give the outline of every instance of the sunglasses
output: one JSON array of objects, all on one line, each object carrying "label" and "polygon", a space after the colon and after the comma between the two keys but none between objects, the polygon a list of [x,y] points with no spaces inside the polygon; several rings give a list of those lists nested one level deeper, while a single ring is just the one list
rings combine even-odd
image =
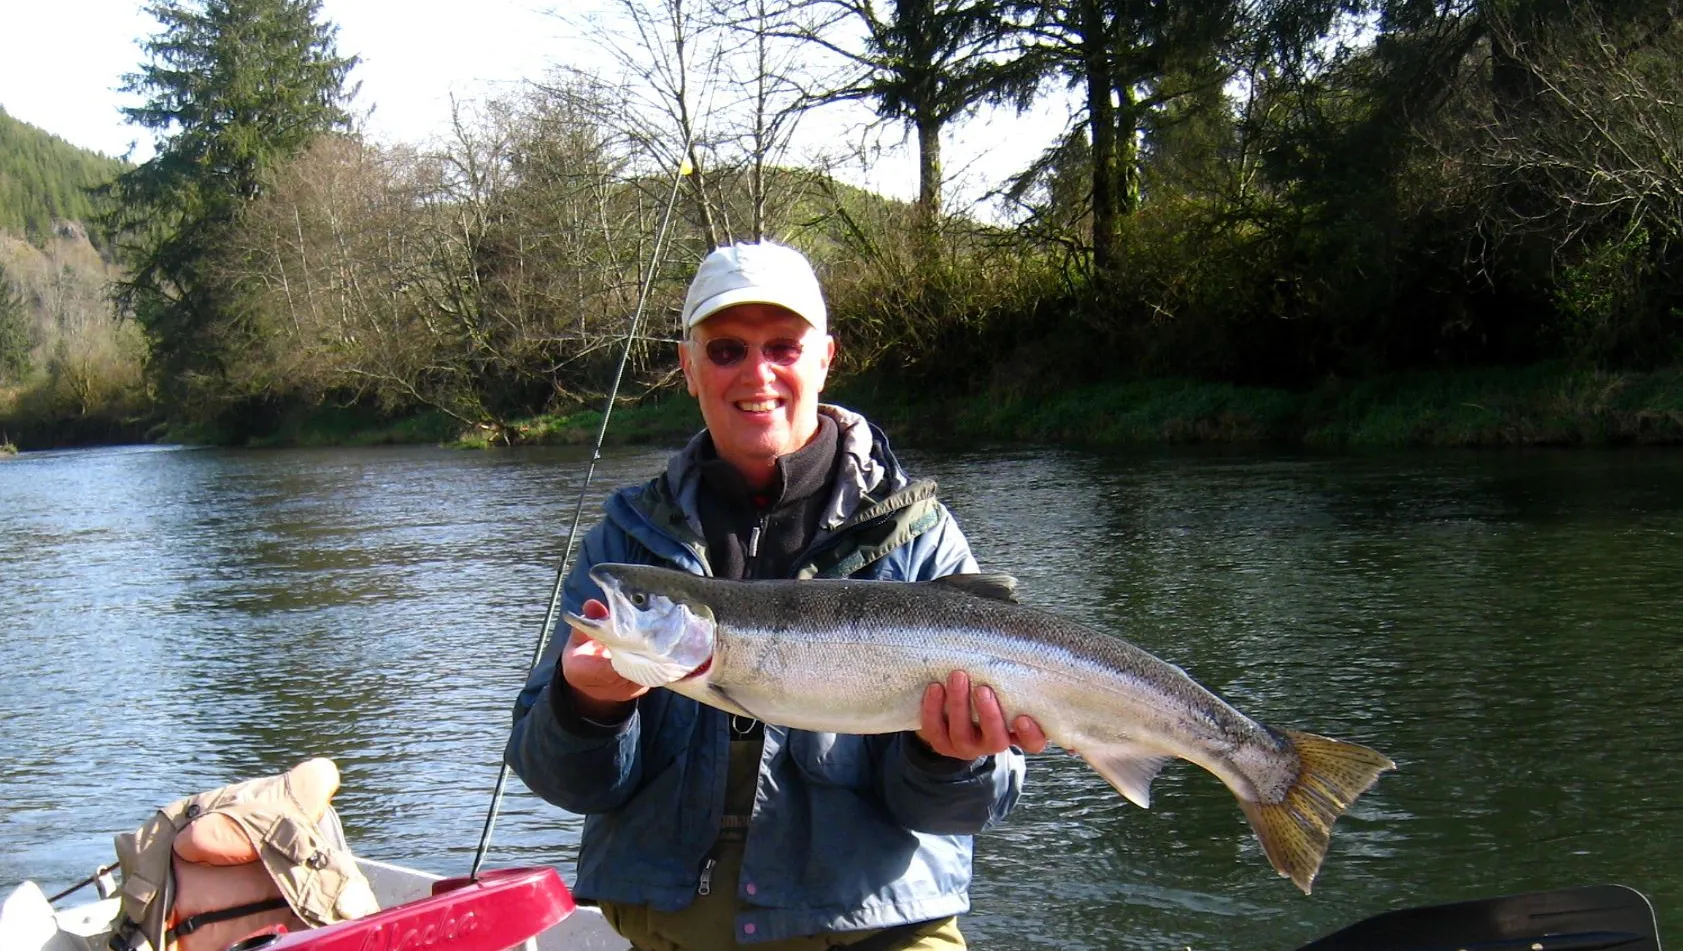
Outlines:
[{"label": "sunglasses", "polygon": [[[740,364],[749,356],[750,344],[738,338],[722,337],[709,340],[704,347],[708,360],[716,367],[727,368]],[[799,341],[790,339],[776,339],[760,345],[760,352],[766,361],[777,366],[786,367],[792,365],[800,359],[803,353],[803,346]]]}]

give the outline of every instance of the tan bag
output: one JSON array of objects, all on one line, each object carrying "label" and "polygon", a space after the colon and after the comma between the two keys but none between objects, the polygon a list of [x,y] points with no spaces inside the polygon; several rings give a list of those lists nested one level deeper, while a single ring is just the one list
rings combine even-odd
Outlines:
[{"label": "tan bag", "polygon": [[364,916],[378,910],[371,888],[357,867],[329,801],[339,786],[339,773],[332,761],[318,758],[303,763],[284,774],[234,784],[172,802],[136,831],[116,836],[116,850],[123,877],[120,895],[123,913],[111,947],[123,951],[218,951],[244,938],[280,928],[295,931]]}]

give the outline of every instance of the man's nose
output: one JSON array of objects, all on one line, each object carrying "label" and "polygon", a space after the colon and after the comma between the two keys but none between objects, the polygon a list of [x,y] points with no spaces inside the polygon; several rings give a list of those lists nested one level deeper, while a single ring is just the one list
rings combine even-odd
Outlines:
[{"label": "man's nose", "polygon": [[775,378],[776,365],[767,358],[761,347],[752,346],[745,360],[743,370],[754,379],[761,381],[769,381]]}]

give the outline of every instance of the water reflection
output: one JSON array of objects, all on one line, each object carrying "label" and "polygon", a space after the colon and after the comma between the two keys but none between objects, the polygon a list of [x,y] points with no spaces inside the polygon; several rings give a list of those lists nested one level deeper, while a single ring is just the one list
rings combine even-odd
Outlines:
[{"label": "water reflection", "polygon": [[[1269,870],[1230,796],[1212,776],[1179,763],[1158,779],[1152,811],[1134,809],[1073,757],[1036,757],[1024,807],[979,844],[976,910],[966,926],[978,945],[1000,948],[1285,948],[1384,908],[1596,881],[1623,881],[1648,891],[1672,933],[1683,920],[1672,845],[1683,831],[1677,577],[1683,574],[1683,457],[1662,453],[1549,453],[1334,456],[1199,452],[1112,454],[1013,450],[953,455],[907,454],[914,469],[937,477],[986,567],[1018,575],[1027,599],[1127,637],[1177,663],[1259,720],[1370,742],[1401,764],[1340,823],[1323,876],[1307,900]],[[185,792],[329,754],[345,772],[340,805],[360,852],[455,875],[467,869],[495,774],[509,709],[542,614],[582,470],[583,454],[562,449],[473,454],[426,449],[242,452],[140,449],[20,455],[0,468],[0,609],[9,626],[0,643],[0,801],[0,889],[26,876],[62,887],[110,857],[109,834],[138,824],[152,807]],[[494,863],[570,862],[579,822],[517,789],[500,820]],[[659,470],[664,452],[611,453],[592,495]]]}]

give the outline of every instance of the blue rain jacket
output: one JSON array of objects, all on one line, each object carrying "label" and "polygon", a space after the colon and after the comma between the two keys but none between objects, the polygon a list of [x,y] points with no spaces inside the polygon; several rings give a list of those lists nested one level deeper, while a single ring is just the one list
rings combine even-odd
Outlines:
[{"label": "blue rain jacket", "polygon": [[[973,835],[1005,817],[1020,795],[1025,761],[1017,750],[965,764],[934,756],[907,734],[864,736],[806,732],[767,725],[738,890],[736,934],[753,924],[751,941],[883,927],[944,917],[968,911]],[[575,892],[582,899],[647,905],[670,912],[686,907],[696,894],[701,868],[721,829],[729,757],[728,714],[661,688],[644,695],[624,727],[582,735],[564,726],[549,697],[559,648],[567,641],[563,625],[517,700],[514,726],[504,755],[515,773],[543,799],[585,817]],[[914,582],[977,569],[967,542],[929,483],[908,481],[880,431],[852,411],[823,406],[837,424],[846,464],[801,575]],[[709,573],[696,502],[698,437],[650,483],[620,490],[605,503],[606,517],[588,535],[565,584],[563,607],[574,612],[600,592],[587,574],[593,565],[612,561],[664,565],[700,574]]]}]

